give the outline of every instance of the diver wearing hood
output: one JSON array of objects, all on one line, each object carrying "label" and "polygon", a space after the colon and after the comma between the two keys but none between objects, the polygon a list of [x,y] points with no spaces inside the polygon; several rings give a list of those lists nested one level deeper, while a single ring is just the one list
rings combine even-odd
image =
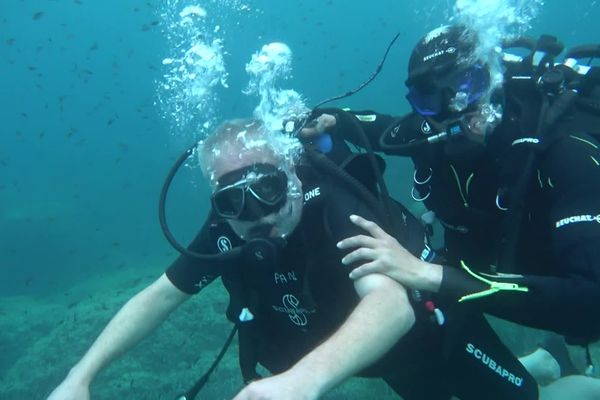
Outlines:
[{"label": "diver wearing hood", "polygon": [[[444,245],[442,251],[448,261],[444,266],[425,263],[399,250],[394,259],[406,262],[382,262],[380,253],[348,257],[347,262],[371,262],[352,273],[356,278],[372,271],[386,273],[409,288],[435,291],[444,302],[468,304],[479,310],[527,326],[549,330],[565,335],[574,343],[588,343],[600,337],[600,321],[597,310],[600,299],[600,184],[600,145],[597,138],[599,116],[583,113],[575,98],[577,91],[566,83],[551,86],[551,79],[559,72],[565,75],[578,69],[571,60],[556,69],[551,58],[563,49],[552,37],[544,37],[530,56],[513,65],[505,62],[506,74],[498,86],[488,65],[476,59],[477,37],[462,26],[445,26],[430,33],[421,39],[411,54],[406,84],[413,113],[398,118],[369,111],[348,112],[337,109],[318,110],[336,144],[343,139],[359,144],[356,132],[357,121],[367,134],[376,151],[411,157],[415,166],[412,197],[432,211],[444,228]],[[370,247],[374,245],[355,238],[344,243],[345,248]],[[542,46],[548,56],[539,60]],[[316,134],[306,129],[305,135]]]}]

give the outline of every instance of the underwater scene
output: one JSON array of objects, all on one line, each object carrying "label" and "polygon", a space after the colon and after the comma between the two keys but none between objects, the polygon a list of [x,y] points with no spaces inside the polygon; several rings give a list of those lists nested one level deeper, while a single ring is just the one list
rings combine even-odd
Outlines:
[{"label": "underwater scene", "polygon": [[[369,84],[356,93],[324,105],[402,115],[411,111],[405,83],[411,50],[423,35],[442,24],[461,23],[481,32],[492,48],[504,38],[548,34],[558,37],[567,48],[600,42],[600,2],[593,0],[279,0],[1,0],[0,7],[0,242],[0,400],[46,399],[88,349],[115,313],[133,296],[159,278],[179,254],[164,237],[159,218],[159,198],[168,172],[186,149],[203,140],[225,119],[255,117],[272,130],[282,129],[282,122],[327,99],[348,93],[379,72]],[[91,399],[173,399],[188,388],[210,367],[232,328],[225,316],[229,298],[219,279],[177,309],[154,333],[102,371],[90,386]],[[165,206],[170,228],[179,243],[187,244],[196,236],[210,208],[210,189],[193,152],[173,180]],[[232,399],[244,386],[237,359],[238,346],[235,340],[197,398],[206,399]],[[426,210],[411,197],[413,167],[410,158],[387,157],[386,179],[391,195],[418,216]],[[379,379],[351,378],[325,395],[323,399],[401,399]],[[538,331],[489,317],[505,343],[519,356],[532,351],[540,339]],[[580,346],[568,346],[576,366],[586,368],[586,350]],[[600,346],[592,345],[590,355],[600,363]],[[433,244],[441,244],[441,228],[436,225]]]}]

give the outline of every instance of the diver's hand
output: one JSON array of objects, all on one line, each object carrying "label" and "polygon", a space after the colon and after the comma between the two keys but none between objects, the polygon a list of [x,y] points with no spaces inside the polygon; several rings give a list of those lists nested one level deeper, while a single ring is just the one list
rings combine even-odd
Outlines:
[{"label": "diver's hand", "polygon": [[345,266],[357,262],[365,263],[351,271],[350,278],[357,279],[371,273],[379,273],[384,274],[397,281],[406,287],[419,290],[438,291],[442,280],[442,266],[425,262],[414,256],[398,243],[396,239],[388,234],[375,223],[353,214],[350,219],[353,223],[366,231],[369,235],[359,235],[344,239],[336,245],[341,249],[356,249],[345,256],[341,261]]},{"label": "diver's hand", "polygon": [[309,138],[320,135],[328,129],[333,128],[336,124],[336,119],[334,115],[328,114],[322,114],[314,120],[308,122],[306,126],[300,132],[300,136],[304,138]]},{"label": "diver's hand", "polygon": [[89,385],[71,378],[67,377],[61,384],[52,391],[47,400],[90,400]]},{"label": "diver's hand", "polygon": [[233,400],[316,400],[319,395],[309,379],[308,381],[297,376],[290,371],[281,374],[255,381],[246,386],[243,390],[236,395]]}]

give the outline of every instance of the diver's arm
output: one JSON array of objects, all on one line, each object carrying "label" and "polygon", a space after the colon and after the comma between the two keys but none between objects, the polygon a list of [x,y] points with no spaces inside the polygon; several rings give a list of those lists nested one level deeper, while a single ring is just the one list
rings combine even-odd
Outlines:
[{"label": "diver's arm", "polygon": [[[591,236],[557,253],[557,261],[563,271],[552,276],[526,275],[496,275],[478,274],[479,279],[468,273],[466,269],[425,262],[412,255],[378,226],[360,217],[354,217],[353,222],[369,233],[344,239],[337,245],[343,249],[355,249],[341,260],[347,265],[363,263],[351,272],[351,278],[356,279],[371,273],[382,273],[410,288],[438,293],[442,304],[461,302],[470,307],[511,321],[532,327],[549,330],[574,337],[600,337],[600,320],[597,316],[597,306],[600,302],[600,248],[597,243],[600,239],[600,233],[596,236]],[[493,290],[492,285],[501,287],[497,284],[516,285],[523,290]],[[521,266],[516,270],[526,270],[526,266]],[[600,194],[596,203],[600,204]]]},{"label": "diver's arm", "polygon": [[245,388],[234,400],[273,399],[316,399],[350,376],[370,365],[382,356],[412,327],[415,318],[405,290],[396,282],[382,275],[373,274],[355,282],[355,288],[362,299],[341,327],[327,340],[304,357],[289,370],[281,374],[255,382]]},{"label": "diver's arm", "polygon": [[[541,195],[535,198],[537,203],[532,206],[549,212],[543,220],[548,233],[547,251],[553,260],[552,265],[548,265],[545,273],[514,278],[492,279],[512,282],[528,288],[528,292],[502,291],[492,295],[469,301],[480,306],[483,311],[526,325],[555,331],[562,334],[579,337],[600,337],[600,320],[597,307],[600,303],[600,222],[600,147],[590,138],[574,136],[565,136],[544,153],[535,184],[540,185]],[[454,298],[487,289],[485,285],[460,270],[445,268],[440,294],[450,294]],[[528,271],[526,259],[518,259],[515,271]]]},{"label": "diver's arm", "polygon": [[[502,291],[465,302],[482,311],[523,325],[552,331],[575,338],[600,338],[600,319],[598,315],[598,304],[600,304],[600,251],[596,242],[574,246],[569,253],[569,258],[564,260],[561,267],[566,270],[577,271],[585,268],[589,273],[577,273],[558,276],[545,276],[533,275],[501,277],[489,276],[485,277],[496,282],[514,283],[527,288],[529,292]],[[475,280],[456,268],[444,267],[444,275],[440,295],[455,302],[462,297],[487,290],[490,286]]]},{"label": "diver's arm", "polygon": [[69,387],[87,387],[101,369],[131,348],[147,336],[166,319],[169,314],[191,296],[176,288],[170,281],[164,273],[159,279],[129,300],[111,320],[84,356],[71,370],[63,383],[50,395],[49,399],[62,400],[69,397]]},{"label": "diver's arm", "polygon": [[[438,293],[442,304],[461,302],[474,309],[528,326],[552,331],[573,337],[588,338],[600,337],[600,320],[597,316],[597,306],[600,302],[600,248],[597,243],[600,237],[587,239],[569,248],[558,256],[563,273],[552,276],[526,275],[489,275],[479,274],[487,283],[472,276],[464,269],[425,262],[413,256],[394,239],[377,228],[381,233],[371,232],[371,236],[362,235],[345,239],[339,244],[342,249],[359,248],[343,258],[343,263],[349,265],[359,262],[365,263],[352,271],[350,276],[354,279],[372,273],[383,273],[410,288]],[[514,284],[528,291],[514,290],[492,291],[492,281],[494,285],[501,284]],[[361,218],[356,223],[361,225],[368,222]],[[520,270],[526,270],[524,265]]]},{"label": "diver's arm", "polygon": [[425,122],[424,118],[414,113],[409,113],[401,117],[397,117],[368,110],[362,111],[350,111],[332,108],[318,109],[318,115],[325,114],[335,116],[334,126],[324,130],[333,136],[334,146],[340,141],[347,141],[357,146],[365,147],[364,138],[361,129],[374,151],[394,155],[411,156],[415,150],[403,146],[416,140],[421,140],[432,134],[431,128]]},{"label": "diver's arm", "polygon": [[[579,190],[563,194],[553,208],[550,218],[551,239],[548,243],[547,251],[552,255],[553,265],[548,265],[548,275],[525,275],[521,277],[489,278],[494,281],[515,283],[528,289],[528,292],[508,291],[501,291],[491,295],[468,301],[483,311],[524,325],[553,331],[575,338],[600,338],[600,320],[598,312],[600,300],[600,224],[597,217],[600,213],[600,185],[593,188],[587,185],[588,180],[582,179]],[[463,271],[445,267],[440,293],[454,299],[489,288],[489,286],[475,280]],[[518,260],[516,271],[527,271],[527,260]],[[560,221],[568,221],[572,218],[589,218],[589,221],[577,222],[560,225]],[[563,182],[555,179],[556,188],[562,187],[566,189]],[[600,167],[598,173],[592,182],[600,182]]]},{"label": "diver's arm", "polygon": [[348,377],[369,366],[380,358],[402,337],[410,330],[414,323],[415,317],[405,289],[396,282],[382,275],[375,274],[356,281],[354,286],[362,299],[345,322],[336,333],[320,346],[306,356],[295,365],[290,372],[295,374],[313,379],[322,395]]}]

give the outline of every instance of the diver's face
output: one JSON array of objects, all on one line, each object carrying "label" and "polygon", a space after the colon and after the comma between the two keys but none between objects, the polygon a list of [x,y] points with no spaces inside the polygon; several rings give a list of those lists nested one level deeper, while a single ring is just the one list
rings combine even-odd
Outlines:
[{"label": "diver's face", "polygon": [[490,103],[491,89],[491,80],[488,68],[479,64],[451,69],[444,72],[437,71],[433,74],[418,75],[407,80],[408,93],[407,98],[416,112],[424,117],[439,131],[445,131],[449,133],[450,138],[460,136],[470,141],[481,144],[485,143],[487,135],[491,133],[502,119],[502,111],[501,106]]},{"label": "diver's face", "polygon": [[[287,173],[276,167],[282,163],[263,151],[242,153],[216,161],[214,172],[216,179],[216,185],[213,195],[213,208],[217,211],[222,211],[226,219],[236,234],[246,241],[258,237],[284,238],[292,233],[300,221],[302,210],[302,196],[297,194],[301,193],[301,183],[293,170]],[[232,197],[229,201],[226,196]]]}]

